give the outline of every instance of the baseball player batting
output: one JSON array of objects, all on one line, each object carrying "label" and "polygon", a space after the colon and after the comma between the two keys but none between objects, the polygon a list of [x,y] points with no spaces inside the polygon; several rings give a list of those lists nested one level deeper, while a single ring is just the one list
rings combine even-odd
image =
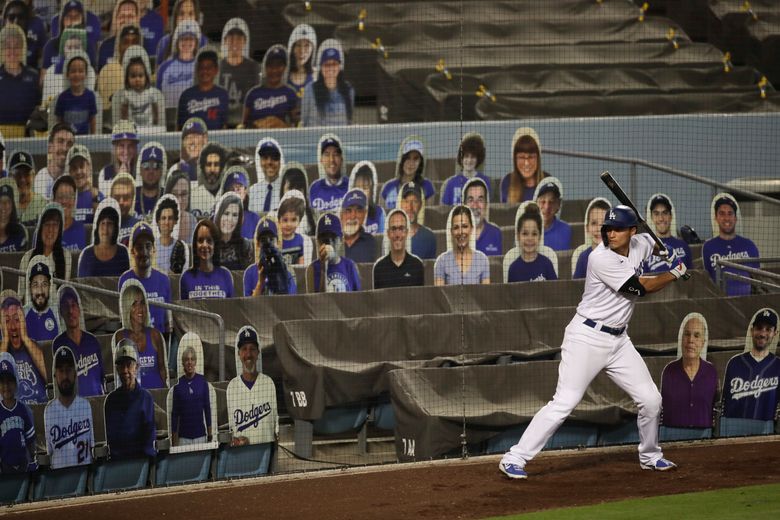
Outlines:
[{"label": "baseball player batting", "polygon": [[686,266],[671,252],[666,252],[672,270],[652,277],[642,277],[642,263],[658,252],[656,243],[645,233],[637,234],[637,214],[629,206],[619,205],[609,210],[601,228],[602,241],[590,255],[582,299],[573,318],[566,328],[561,350],[561,360],[555,396],[535,416],[519,441],[503,456],[498,469],[510,479],[527,479],[525,466],[542,448],[581,400],[589,384],[602,369],[606,369],[608,376],[632,397],[638,408],[639,460],[641,469],[664,471],[676,468],[675,464],[664,458],[658,442],[659,420],[662,398],[644,362],[632,343],[626,331],[637,298],[660,290],[686,273]]}]

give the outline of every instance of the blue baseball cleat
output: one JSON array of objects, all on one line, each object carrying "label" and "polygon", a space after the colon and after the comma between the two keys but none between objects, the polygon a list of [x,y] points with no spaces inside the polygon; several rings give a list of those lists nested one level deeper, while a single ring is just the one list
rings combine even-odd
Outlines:
[{"label": "blue baseball cleat", "polygon": [[641,469],[645,470],[666,471],[674,469],[677,467],[674,463],[666,459],[662,458],[653,463],[649,464],[644,464],[640,463]]},{"label": "blue baseball cleat", "polygon": [[527,479],[527,474],[522,467],[516,464],[500,462],[499,467],[500,472],[510,479]]}]

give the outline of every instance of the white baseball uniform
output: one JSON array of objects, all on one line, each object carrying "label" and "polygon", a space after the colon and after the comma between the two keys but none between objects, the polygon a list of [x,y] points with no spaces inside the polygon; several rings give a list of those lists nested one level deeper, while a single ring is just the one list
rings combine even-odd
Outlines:
[{"label": "white baseball uniform", "polygon": [[227,389],[227,398],[230,432],[236,437],[246,437],[251,444],[273,442],[278,429],[278,415],[275,386],[271,378],[263,374],[258,374],[257,378],[250,390],[239,375],[229,382]]},{"label": "white baseball uniform", "polygon": [[47,447],[47,451],[51,458],[51,467],[55,469],[92,463],[92,449],[94,442],[93,418],[89,401],[77,395],[70,406],[66,407],[56,398],[50,401],[46,406],[44,412],[45,435]]},{"label": "white baseball uniform", "polygon": [[627,325],[633,312],[636,297],[618,291],[631,277],[642,275],[642,263],[652,255],[654,243],[647,234],[637,234],[631,238],[628,257],[622,256],[601,244],[590,254],[583,296],[576,314],[566,328],[563,341],[557,386],[553,399],[536,414],[519,441],[504,456],[501,462],[523,466],[537,454],[581,400],[589,384],[602,369],[606,369],[608,376],[634,400],[638,407],[639,457],[641,464],[653,464],[662,457],[658,436],[661,396],[645,364],[626,333]]}]

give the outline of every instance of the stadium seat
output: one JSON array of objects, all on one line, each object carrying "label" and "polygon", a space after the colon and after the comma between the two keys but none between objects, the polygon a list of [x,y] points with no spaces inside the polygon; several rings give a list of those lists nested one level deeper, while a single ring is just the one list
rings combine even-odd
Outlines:
[{"label": "stadium seat", "polygon": [[626,444],[635,444],[639,442],[639,436],[636,421],[632,420],[616,426],[601,426],[599,434],[598,445],[602,446]]},{"label": "stadium seat", "polygon": [[661,426],[659,436],[660,442],[676,441],[689,440],[708,439],[712,437],[712,428],[681,428]]},{"label": "stadium seat", "polygon": [[157,463],[155,477],[155,486],[165,486],[197,482],[201,482],[209,479],[213,450],[200,450],[181,453],[166,453],[159,456]]},{"label": "stadium seat", "polygon": [[57,470],[42,471],[34,478],[33,499],[36,500],[71,497],[80,496],[85,494],[89,470],[89,466],[76,466]]},{"label": "stadium seat", "polygon": [[380,403],[372,408],[372,421],[374,426],[379,429],[389,430],[393,430],[396,424],[394,411],[391,403]]},{"label": "stadium seat", "polygon": [[29,488],[29,474],[24,473],[15,475],[7,475],[0,477],[0,504],[20,503],[26,501]]},{"label": "stadium seat", "polygon": [[110,461],[99,464],[96,469],[93,480],[93,489],[94,493],[101,493],[133,489],[139,489],[145,487],[148,479],[150,466],[148,458],[141,458],[119,461]]},{"label": "stadium seat", "polygon": [[[574,424],[563,424],[553,436],[547,442],[544,449],[572,448],[580,446],[595,446],[598,436],[598,428],[592,425],[572,423]],[[495,436],[487,441],[486,449],[486,453],[500,453],[508,451],[520,438],[527,427],[527,423],[519,426],[514,426]]]},{"label": "stadium seat", "polygon": [[747,436],[758,435],[766,435],[774,433],[774,421],[721,417],[719,435],[721,437]]},{"label": "stadium seat", "polygon": [[326,409],[321,418],[313,421],[314,432],[318,434],[327,435],[342,433],[352,430],[356,430],[362,427],[368,416],[368,411],[366,407],[362,405],[355,405],[351,406],[343,406]]},{"label": "stadium seat", "polygon": [[218,453],[216,479],[225,479],[251,477],[263,475],[268,473],[274,449],[274,443],[265,443],[238,447],[230,447],[226,446],[220,449]]}]

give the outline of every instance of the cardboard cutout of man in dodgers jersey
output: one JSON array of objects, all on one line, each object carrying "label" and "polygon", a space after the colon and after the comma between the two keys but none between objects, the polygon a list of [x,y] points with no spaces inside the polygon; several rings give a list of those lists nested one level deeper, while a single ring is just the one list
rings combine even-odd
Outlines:
[{"label": "cardboard cutout of man in dodgers jersey", "polygon": [[51,467],[55,469],[74,466],[92,464],[92,449],[94,445],[94,424],[91,406],[85,398],[78,395],[78,378],[76,368],[76,358],[72,350],[66,346],[60,346],[55,352],[52,362],[52,370],[54,386],[54,397],[46,406],[44,412],[45,433],[47,452],[51,460]]},{"label": "cardboard cutout of man in dodgers jersey", "polygon": [[747,330],[745,350],[742,354],[732,357],[727,364],[723,387],[723,417],[760,420],[773,422],[780,402],[780,360],[775,355],[778,339],[777,331],[778,323],[778,316],[775,310],[768,308],[759,309],[753,316]]},{"label": "cardboard cutout of man in dodgers jersey", "polygon": [[[218,442],[214,433],[218,424],[216,394],[214,387],[204,379],[204,359],[201,338],[193,332],[188,332],[181,338],[178,349],[177,372],[178,382],[172,386],[167,395],[168,429],[171,442],[171,452],[189,451],[193,449],[214,449],[218,447]],[[188,378],[186,363],[193,363],[194,373]],[[173,437],[173,433],[177,433],[176,444]],[[203,398],[207,395],[207,403]]]},{"label": "cardboard cutout of man in dodgers jersey", "polygon": [[[278,432],[278,416],[275,386],[271,378],[261,373],[261,358],[257,331],[252,326],[244,326],[239,331],[235,339],[236,357],[236,368],[239,375],[230,381],[227,388],[227,400],[229,428],[233,438],[231,445],[237,446],[275,442]],[[240,351],[243,345],[245,352]]]}]

